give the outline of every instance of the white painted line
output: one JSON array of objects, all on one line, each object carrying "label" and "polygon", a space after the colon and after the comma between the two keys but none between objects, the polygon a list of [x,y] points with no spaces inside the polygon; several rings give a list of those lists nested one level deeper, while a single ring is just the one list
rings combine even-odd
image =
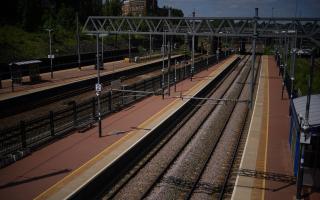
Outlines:
[{"label": "white painted line", "polygon": [[[247,137],[246,139],[246,143],[244,148],[243,153],[240,164],[239,168],[242,168],[243,164],[243,162],[246,150],[248,145],[248,141],[251,135],[252,121],[253,117],[255,113],[257,100],[259,95],[257,94],[260,94],[260,84],[262,72],[262,70],[261,68],[259,75],[259,80],[258,84],[257,93],[256,95],[254,107],[250,121],[250,124]],[[237,175],[237,176],[233,191],[231,198],[232,199],[236,199],[235,194],[237,190],[238,187],[237,187],[239,180],[240,175]]]}]

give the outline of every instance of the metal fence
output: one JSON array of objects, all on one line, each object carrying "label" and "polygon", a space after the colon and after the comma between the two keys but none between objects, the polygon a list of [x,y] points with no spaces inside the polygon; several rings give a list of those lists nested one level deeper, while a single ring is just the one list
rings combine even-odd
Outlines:
[{"label": "metal fence", "polygon": [[[17,125],[0,131],[0,158],[17,151],[25,149],[32,150],[47,143],[60,138],[60,137],[72,132],[74,130],[81,129],[89,124],[96,122],[97,118],[97,100],[95,97],[81,103],[71,102],[67,108],[56,111],[51,111],[46,115],[27,121],[22,121]],[[101,112],[102,116],[106,116],[111,113],[121,109],[149,95],[147,94],[141,94],[119,91],[109,91],[101,95]],[[164,83],[162,83],[162,74],[127,86],[123,86],[123,90],[150,91],[162,91],[162,85],[168,85],[168,79],[164,78]],[[170,83],[172,85],[189,77],[191,67],[189,63],[183,67],[176,69],[176,73],[172,69]],[[195,62],[195,73],[196,73],[205,69],[208,67],[206,59]],[[208,60],[209,65],[216,63],[216,57],[212,55]],[[223,55],[220,59],[224,59]]]},{"label": "metal fence", "polygon": [[275,55],[275,59],[278,67],[279,69],[279,75],[281,75],[283,84],[282,91],[282,96],[283,98],[284,89],[286,89],[289,96],[290,97],[295,98],[299,96],[298,89],[297,91],[294,87],[292,93],[291,92],[292,82],[289,74],[287,70],[285,71],[284,67],[281,63],[281,58],[277,55]]}]

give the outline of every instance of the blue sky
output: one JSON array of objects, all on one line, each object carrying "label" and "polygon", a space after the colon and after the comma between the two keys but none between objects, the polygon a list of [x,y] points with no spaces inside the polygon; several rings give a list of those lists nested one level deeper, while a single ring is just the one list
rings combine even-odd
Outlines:
[{"label": "blue sky", "polygon": [[275,17],[291,17],[295,15],[296,1],[297,3],[297,16],[308,17],[320,17],[320,0],[158,0],[158,3],[161,8],[164,5],[169,5],[173,7],[183,9],[185,16],[191,16],[194,8],[196,12],[196,16],[228,17],[231,16],[247,16],[249,17],[254,15],[254,8],[257,7],[259,8],[259,16],[272,16],[272,6],[274,9],[273,13]]}]

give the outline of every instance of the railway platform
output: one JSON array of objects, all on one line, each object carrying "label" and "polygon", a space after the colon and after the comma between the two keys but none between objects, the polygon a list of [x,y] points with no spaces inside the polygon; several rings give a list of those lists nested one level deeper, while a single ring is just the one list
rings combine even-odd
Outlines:
[{"label": "railway platform", "polygon": [[[0,102],[5,100],[46,90],[55,88],[69,84],[82,81],[91,79],[97,77],[97,70],[95,70],[94,65],[90,65],[81,67],[81,70],[74,68],[65,70],[55,71],[53,73],[53,78],[51,78],[51,72],[41,74],[41,81],[35,83],[31,83],[28,76],[22,77],[22,84],[14,84],[14,89],[12,92],[12,83],[11,79],[2,80],[2,87],[0,90]],[[110,62],[104,64],[104,69],[100,72],[102,76],[114,73],[144,66],[150,64],[156,63],[162,61],[162,58],[158,59],[154,59],[146,62],[140,63],[130,63],[123,60]],[[174,55],[172,59],[176,58],[179,55]]]},{"label": "railway platform", "polygon": [[[45,199],[49,198],[56,199],[62,199],[71,195],[75,188],[79,187],[91,179],[96,174],[124,152],[125,149],[129,148],[144,137],[147,133],[161,122],[165,118],[186,102],[178,98],[170,97],[151,96],[119,112],[115,113],[102,120],[103,137],[99,138],[98,133],[97,126],[83,133],[74,133],[39,150],[27,157],[7,167],[0,170],[0,196],[5,199]],[[237,58],[237,56],[231,56],[231,57],[210,68],[195,75],[193,81],[187,79],[177,84],[177,92],[171,92],[171,96],[178,96],[182,93],[190,96],[202,89],[213,77]]]},{"label": "railway platform", "polygon": [[[282,99],[282,80],[278,73],[278,69],[275,61],[272,56],[263,56],[262,61],[261,70],[258,79],[258,85],[256,97],[245,146],[243,152],[240,165],[231,199],[247,200],[248,199],[296,199],[296,179],[293,175],[293,162],[290,151],[289,140],[289,127],[290,123],[289,108],[289,99],[286,90]],[[320,199],[320,194],[306,191],[309,194],[304,198],[309,199]]]}]

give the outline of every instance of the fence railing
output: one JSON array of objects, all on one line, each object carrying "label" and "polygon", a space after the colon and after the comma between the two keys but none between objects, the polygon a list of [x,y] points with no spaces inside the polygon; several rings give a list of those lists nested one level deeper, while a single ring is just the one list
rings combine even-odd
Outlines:
[{"label": "fence railing", "polygon": [[[298,89],[297,91],[294,87],[292,93],[291,90],[292,82],[290,77],[287,70],[286,72],[285,70],[282,64],[281,65],[281,60],[280,56],[276,55],[275,56],[276,62],[279,69],[279,75],[281,75],[283,84],[283,90],[285,89],[286,89],[289,96],[290,97],[295,98],[299,96]],[[282,91],[282,92],[283,93],[285,91]]]},{"label": "fence railing", "polygon": [[[70,102],[68,107],[57,111],[51,111],[46,115],[26,121],[20,121],[20,123],[14,126],[1,130],[0,131],[0,159],[7,155],[23,149],[33,150],[66,134],[83,126],[84,124],[93,123],[97,120],[97,99],[94,97],[92,98],[80,103],[74,102]],[[104,117],[111,113],[121,109],[149,95],[147,94],[136,94],[128,92],[118,91],[107,92],[100,95],[101,108],[100,113]],[[168,85],[168,79],[164,78],[164,83],[162,83],[162,74],[127,86],[123,86],[125,90],[146,91],[158,91],[162,89],[162,85]],[[181,67],[176,69],[176,78],[174,75],[174,69],[171,71],[170,85],[190,77],[190,64]],[[207,60],[205,59],[195,63],[195,73],[203,70],[207,68]],[[214,64],[217,58],[213,56],[208,59],[210,65]]]}]

